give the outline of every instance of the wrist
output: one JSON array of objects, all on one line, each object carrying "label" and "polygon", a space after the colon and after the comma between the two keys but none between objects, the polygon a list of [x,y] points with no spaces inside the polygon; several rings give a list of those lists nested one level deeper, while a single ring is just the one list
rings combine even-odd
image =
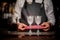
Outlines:
[{"label": "wrist", "polygon": [[53,26],[51,22],[49,22],[47,23],[51,26]]}]

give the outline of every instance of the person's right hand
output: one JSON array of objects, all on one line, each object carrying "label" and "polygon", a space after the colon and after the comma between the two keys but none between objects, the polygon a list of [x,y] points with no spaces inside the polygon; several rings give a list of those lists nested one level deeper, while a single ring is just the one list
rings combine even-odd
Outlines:
[{"label": "person's right hand", "polygon": [[20,30],[25,30],[25,28],[27,25],[23,23],[17,23],[19,31]]}]

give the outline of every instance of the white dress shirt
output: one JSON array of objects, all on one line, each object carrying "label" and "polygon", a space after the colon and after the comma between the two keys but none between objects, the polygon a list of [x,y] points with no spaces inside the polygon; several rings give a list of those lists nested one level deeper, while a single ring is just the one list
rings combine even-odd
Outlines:
[{"label": "white dress shirt", "polygon": [[[54,14],[52,1],[50,0],[44,0],[44,2],[45,12],[48,19],[48,23],[49,21],[53,26],[55,23],[55,19]],[[25,0],[21,0],[17,0],[15,7],[15,11],[13,16],[12,19],[13,19],[12,22],[14,23],[19,22],[19,20],[21,17],[21,10],[25,2]],[[41,3],[43,1],[41,0],[35,0],[36,3]],[[29,4],[30,1],[31,4],[33,0],[26,0]],[[17,17],[17,22],[16,20]]]}]

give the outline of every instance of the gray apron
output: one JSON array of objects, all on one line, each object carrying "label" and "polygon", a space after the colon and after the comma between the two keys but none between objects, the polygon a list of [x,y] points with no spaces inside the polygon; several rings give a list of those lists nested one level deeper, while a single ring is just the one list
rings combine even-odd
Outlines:
[{"label": "gray apron", "polygon": [[[22,9],[20,22],[24,23],[28,25],[27,18],[25,17],[29,15],[38,16],[42,16],[41,21],[42,24],[43,22],[47,21],[47,18],[45,12],[44,6],[44,0],[42,0],[43,2],[41,3],[35,3],[35,2],[34,0],[32,4],[29,4],[25,1],[24,7]],[[34,21],[32,25],[36,25],[36,23]]]}]

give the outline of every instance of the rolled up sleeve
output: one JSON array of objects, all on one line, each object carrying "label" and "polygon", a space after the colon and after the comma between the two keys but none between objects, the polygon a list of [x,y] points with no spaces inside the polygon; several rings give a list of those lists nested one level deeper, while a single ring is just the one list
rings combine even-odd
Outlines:
[{"label": "rolled up sleeve", "polygon": [[48,23],[49,22],[53,25],[55,25],[55,18],[53,9],[53,5],[51,0],[45,0],[44,4],[45,2],[45,11],[48,19]]},{"label": "rolled up sleeve", "polygon": [[14,13],[12,17],[12,23],[20,22],[19,21],[19,20],[21,17],[21,10],[23,6],[25,1],[23,0],[17,0],[16,4],[14,9],[15,9]]}]

